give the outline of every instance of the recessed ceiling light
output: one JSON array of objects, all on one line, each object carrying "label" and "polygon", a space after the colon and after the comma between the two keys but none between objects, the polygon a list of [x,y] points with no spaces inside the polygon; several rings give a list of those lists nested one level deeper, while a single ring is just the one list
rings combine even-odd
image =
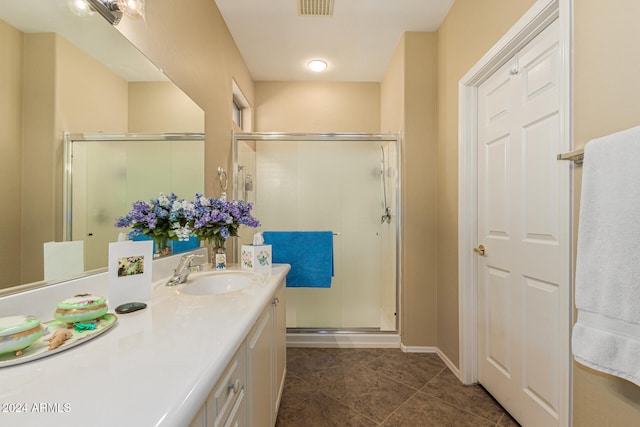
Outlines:
[{"label": "recessed ceiling light", "polygon": [[309,61],[307,65],[310,70],[316,72],[320,72],[324,71],[327,67],[327,62],[326,62],[322,60],[317,59]]}]

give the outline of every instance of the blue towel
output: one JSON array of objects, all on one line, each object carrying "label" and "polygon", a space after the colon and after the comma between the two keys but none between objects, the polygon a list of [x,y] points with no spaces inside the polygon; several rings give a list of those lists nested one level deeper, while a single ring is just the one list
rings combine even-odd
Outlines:
[{"label": "blue towel", "polygon": [[[200,247],[200,242],[196,236],[191,236],[188,241],[176,241],[170,240],[166,243],[172,248],[172,254],[176,254],[196,249]],[[151,240],[151,238],[145,235],[141,234],[133,237],[131,232],[129,235],[129,239],[133,241],[138,241]],[[156,253],[156,246],[155,241],[153,247],[153,252]]]},{"label": "blue towel", "polygon": [[319,231],[307,232],[295,231],[291,232],[285,231],[279,232],[267,231],[262,233],[266,244],[272,244],[272,263],[286,263],[291,265],[291,269],[286,279],[286,287],[301,287],[330,288],[334,271],[333,252],[333,233],[329,231]]}]

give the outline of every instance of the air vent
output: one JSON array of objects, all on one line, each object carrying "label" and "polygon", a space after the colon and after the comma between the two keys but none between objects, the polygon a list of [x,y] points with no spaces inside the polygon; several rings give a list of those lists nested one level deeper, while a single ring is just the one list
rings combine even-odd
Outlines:
[{"label": "air vent", "polygon": [[332,16],[333,12],[334,0],[298,0],[298,16]]}]

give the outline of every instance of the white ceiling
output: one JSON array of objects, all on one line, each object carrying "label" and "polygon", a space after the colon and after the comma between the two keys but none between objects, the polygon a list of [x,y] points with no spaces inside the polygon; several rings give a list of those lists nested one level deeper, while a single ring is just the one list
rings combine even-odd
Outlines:
[{"label": "white ceiling", "polygon": [[[254,80],[299,81],[311,80],[380,82],[403,33],[409,31],[436,31],[455,0],[334,0],[333,17],[298,16],[298,0],[215,0]],[[318,74],[306,70],[306,63],[313,58],[323,58],[329,65],[326,72]]]}]

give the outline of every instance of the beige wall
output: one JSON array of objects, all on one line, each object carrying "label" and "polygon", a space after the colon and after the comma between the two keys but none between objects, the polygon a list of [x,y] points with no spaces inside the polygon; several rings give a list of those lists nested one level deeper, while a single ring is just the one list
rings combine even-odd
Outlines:
[{"label": "beige wall", "polygon": [[402,249],[400,293],[401,302],[400,319],[402,343],[407,346],[435,347],[437,343],[437,304],[436,225],[436,159],[436,101],[437,97],[436,78],[436,33],[407,32],[403,35],[388,67],[381,85],[381,132],[402,132],[401,154],[402,162]]},{"label": "beige wall", "polygon": [[438,251],[438,286],[437,290],[438,306],[438,346],[455,365],[459,364],[458,303],[458,221],[458,82],[471,68],[535,2],[534,0],[456,0],[437,33],[438,41],[438,131],[437,176],[438,183],[437,198],[438,233],[437,243]]},{"label": "beige wall", "polygon": [[61,241],[63,237],[62,187],[63,183],[63,132],[86,132],[90,131],[123,132],[127,131],[127,83],[63,38],[53,33],[24,34],[24,60],[23,111],[24,137],[22,143],[23,156],[22,241],[22,283],[43,280],[43,268],[41,263],[29,261],[42,259],[42,243],[50,241]]},{"label": "beige wall", "polygon": [[[576,147],[583,146],[588,140],[621,130],[640,125],[640,86],[637,81],[640,74],[640,52],[637,48],[637,42],[640,38],[640,27],[637,20],[640,15],[640,3],[636,0],[615,0],[604,2],[597,0],[574,1],[574,142]],[[640,424],[640,388],[624,380],[598,373],[579,364],[574,364],[574,426],[631,426]],[[576,194],[579,195],[581,168],[576,168]],[[577,196],[576,205],[580,202]]]},{"label": "beige wall", "polygon": [[105,66],[62,37],[56,36],[55,120],[53,147],[55,160],[53,172],[56,193],[55,202],[54,233],[56,242],[63,240],[63,207],[64,143],[63,136],[64,132],[74,133],[87,132],[128,132],[128,83]]},{"label": "beige wall", "polygon": [[21,177],[22,103],[22,93],[23,36],[21,32],[0,20],[0,65],[0,94],[0,150],[3,160],[0,170],[0,193],[4,199],[0,206],[0,262],[0,289],[7,286],[20,282],[20,267],[16,268],[16,253],[21,253],[21,221],[20,210],[15,207],[21,205]]},{"label": "beige wall", "polygon": [[279,82],[261,81],[255,83],[255,130],[259,132],[351,132],[378,133],[380,128],[380,83],[343,83],[321,82]]},{"label": "beige wall", "polygon": [[55,95],[55,37],[51,34],[25,34],[23,86],[23,124],[24,128],[22,145],[23,163],[22,183],[23,187],[22,212],[22,233],[21,280],[27,282],[42,280],[43,276],[42,265],[38,264],[36,268],[28,268],[29,255],[42,260],[42,243],[54,240],[55,223],[54,222],[55,188],[52,180],[55,154],[53,141],[54,137]]},{"label": "beige wall", "polygon": [[56,141],[56,151],[60,148],[57,144],[62,144],[62,135],[65,131],[73,133],[88,132],[128,132],[128,83],[105,66],[59,35],[55,35],[56,44],[55,49],[55,117],[56,135],[60,138]]},{"label": "beige wall", "polygon": [[130,82],[128,86],[128,128],[129,132],[145,133],[168,132],[204,132],[204,111],[172,82]]}]

